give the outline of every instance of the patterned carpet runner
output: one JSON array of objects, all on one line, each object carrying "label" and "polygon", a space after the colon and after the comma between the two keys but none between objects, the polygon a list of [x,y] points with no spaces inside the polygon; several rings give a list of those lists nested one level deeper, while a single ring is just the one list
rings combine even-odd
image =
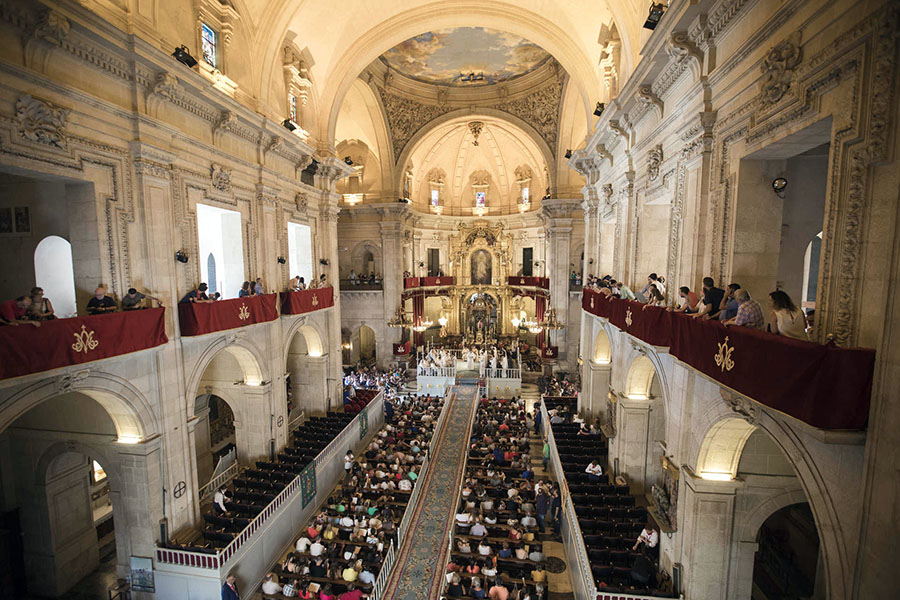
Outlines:
[{"label": "patterned carpet runner", "polygon": [[420,484],[425,486],[421,491],[410,522],[409,533],[400,548],[394,569],[381,597],[382,600],[415,600],[438,599],[442,588],[443,577],[449,556],[448,539],[455,517],[459,491],[465,474],[465,464],[468,442],[477,403],[476,386],[455,386],[448,395],[447,413],[443,427],[431,449],[432,453],[427,474]]}]

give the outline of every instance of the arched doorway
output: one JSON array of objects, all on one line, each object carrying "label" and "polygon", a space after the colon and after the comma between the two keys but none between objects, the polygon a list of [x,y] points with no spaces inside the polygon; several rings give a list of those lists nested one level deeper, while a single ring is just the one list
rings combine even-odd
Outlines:
[{"label": "arched doorway", "polygon": [[217,474],[223,471],[236,461],[236,431],[234,423],[235,417],[231,408],[223,398],[210,393],[196,396],[194,413],[198,420],[194,433],[197,462],[198,483],[203,486]]},{"label": "arched doorway", "polygon": [[646,354],[640,354],[633,361],[626,376],[624,393],[617,403],[615,447],[621,473],[627,476],[634,489],[639,493],[662,481],[663,467],[660,458],[662,450],[658,442],[665,439],[665,407],[661,379],[654,364]]},{"label": "arched doorway", "polygon": [[798,503],[781,508],[767,518],[760,528],[757,538],[758,547],[753,564],[753,575],[752,600],[797,600],[809,598],[825,598],[818,574],[821,564],[821,555],[819,551],[819,537],[814,518],[808,503]]},{"label": "arched doorway", "polygon": [[48,236],[39,242],[34,252],[35,286],[43,288],[45,297],[52,301],[55,315],[61,319],[77,315],[74,269],[71,244],[65,239],[59,236]]},{"label": "arched doorway", "polygon": [[[0,458],[0,471],[4,472],[5,508],[2,517],[4,529],[19,532],[20,552],[7,554],[0,563],[0,571],[11,572],[15,581],[11,597],[32,596],[58,597],[62,595],[92,597],[105,593],[107,582],[128,575],[130,555],[143,555],[152,550],[144,542],[146,523],[133,523],[135,514],[142,514],[153,523],[163,515],[152,508],[153,500],[158,500],[158,489],[151,492],[148,480],[141,475],[148,465],[158,465],[158,456],[145,456],[146,462],[131,457],[141,454],[142,447],[124,441],[138,443],[143,432],[138,429],[137,438],[124,437],[115,417],[87,392],[67,392],[45,399],[14,420],[0,435],[0,443],[6,450]],[[123,486],[121,473],[124,460],[133,468],[128,487]]]},{"label": "arched doorway", "polygon": [[361,365],[367,367],[374,367],[377,363],[375,333],[373,329],[365,325],[362,325],[354,331],[351,340],[351,359],[353,365]]},{"label": "arched doorway", "polygon": [[308,324],[298,328],[292,335],[287,348],[285,370],[289,382],[288,407],[288,423],[292,422],[302,411],[308,415],[324,413],[327,409],[327,358],[324,354],[321,338],[316,330]]}]

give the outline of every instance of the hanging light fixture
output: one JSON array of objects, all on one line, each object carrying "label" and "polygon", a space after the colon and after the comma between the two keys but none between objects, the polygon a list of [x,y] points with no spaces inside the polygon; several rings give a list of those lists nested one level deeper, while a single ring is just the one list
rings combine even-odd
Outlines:
[{"label": "hanging light fixture", "polygon": [[514,328],[518,329],[520,325],[523,322],[517,317],[511,318],[511,322]]},{"label": "hanging light fixture", "polygon": [[446,316],[442,314],[438,321],[441,327],[445,327],[449,321],[447,317]]}]

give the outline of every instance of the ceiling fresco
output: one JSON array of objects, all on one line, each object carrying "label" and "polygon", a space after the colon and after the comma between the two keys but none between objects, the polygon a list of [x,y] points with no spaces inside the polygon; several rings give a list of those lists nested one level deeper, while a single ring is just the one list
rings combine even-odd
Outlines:
[{"label": "ceiling fresco", "polygon": [[545,50],[531,42],[515,35],[480,27],[464,27],[428,32],[407,40],[388,50],[381,58],[388,66],[402,74],[419,81],[434,84],[465,87],[491,84],[509,80],[527,73],[544,64],[550,56]]}]

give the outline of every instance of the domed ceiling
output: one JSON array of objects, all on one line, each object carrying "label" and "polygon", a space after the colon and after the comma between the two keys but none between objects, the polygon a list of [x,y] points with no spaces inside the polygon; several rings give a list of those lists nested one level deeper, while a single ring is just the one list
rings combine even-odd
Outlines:
[{"label": "domed ceiling", "polygon": [[443,85],[464,87],[486,85],[514,79],[539,67],[549,59],[550,55],[544,49],[529,41],[511,34],[480,27],[461,27],[428,32],[402,42],[382,55],[381,60],[391,68],[408,77],[422,82]]}]

